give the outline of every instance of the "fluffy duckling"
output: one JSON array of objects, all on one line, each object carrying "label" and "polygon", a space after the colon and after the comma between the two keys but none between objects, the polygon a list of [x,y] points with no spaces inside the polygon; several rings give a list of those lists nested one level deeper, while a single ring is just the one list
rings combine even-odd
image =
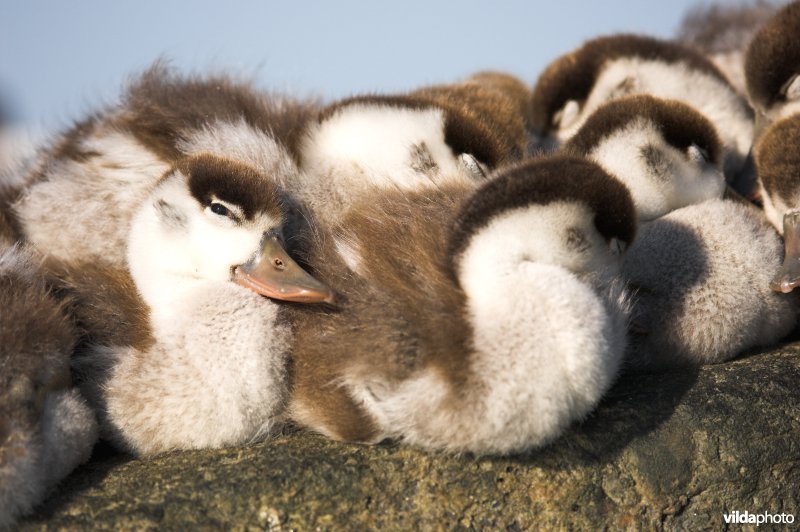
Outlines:
[{"label": "fluffy duckling", "polygon": [[300,268],[283,249],[287,219],[286,201],[272,179],[246,164],[203,153],[181,160],[157,185],[134,216],[127,249],[130,274],[148,311],[151,339],[140,345],[94,345],[86,347],[75,363],[88,396],[98,406],[107,436],[128,450],[147,455],[172,449],[215,447],[244,443],[267,435],[283,409],[286,396],[287,358],[291,341],[290,325],[279,319],[277,305],[260,296],[300,302],[333,302],[333,293]]},{"label": "fluffy duckling", "polygon": [[612,280],[619,264],[619,250],[633,238],[636,217],[628,190],[591,161],[567,157],[535,160],[500,172],[475,192],[469,184],[454,182],[423,191],[389,190],[362,200],[331,234],[317,234],[308,261],[316,267],[318,277],[341,292],[344,303],[337,312],[306,306],[289,308],[296,328],[290,414],[296,422],[333,438],[373,443],[392,437],[428,449],[506,454],[546,444],[591,410],[615,378],[625,344],[626,305],[623,291]]},{"label": "fluffy duckling", "polygon": [[774,4],[766,2],[743,4],[723,4],[715,2],[708,4],[696,4],[689,9],[683,18],[677,34],[678,40],[703,52],[723,73],[740,94],[747,95],[744,66],[746,50],[757,30],[773,16],[777,8]]},{"label": "fluffy duckling", "polygon": [[681,102],[662,100],[647,96],[632,96],[607,103],[597,110],[564,148],[591,158],[629,187],[642,226],[623,263],[623,277],[633,288],[633,315],[627,359],[631,368],[661,369],[682,365],[711,363],[730,359],[748,348],[776,343],[792,329],[797,311],[792,302],[769,292],[764,276],[774,271],[778,238],[755,208],[741,201],[722,201],[725,184],[720,168],[720,147],[714,127],[699,113]]},{"label": "fluffy duckling", "polygon": [[770,223],[783,235],[785,244],[785,257],[783,265],[770,283],[773,290],[789,293],[800,285],[800,112],[776,122],[769,126],[759,139],[754,150],[754,156],[765,214]]},{"label": "fluffy duckling", "polygon": [[158,64],[131,82],[120,104],[98,112],[56,138],[43,150],[24,176],[25,187],[11,205],[24,240],[44,254],[71,262],[96,260],[124,267],[128,233],[133,215],[161,177],[180,157],[198,153],[213,153],[238,159],[280,180],[293,178],[296,168],[283,147],[312,114],[313,106],[257,92],[247,85],[222,76],[182,77]]},{"label": "fluffy duckling", "polygon": [[69,369],[70,354],[78,339],[78,331],[68,316],[64,301],[56,297],[44,281],[45,275],[36,256],[24,247],[15,245],[0,248],[0,306],[3,310],[0,322],[0,444],[0,528],[12,525],[17,517],[28,512],[45,497],[49,490],[81,463],[88,459],[97,437],[97,424],[94,415],[76,388],[72,387]]},{"label": "fluffy duckling", "polygon": [[625,255],[622,272],[635,294],[628,360],[632,368],[660,369],[684,365],[697,365],[728,360],[753,347],[773,345],[791,332],[795,325],[798,308],[794,299],[770,291],[768,285],[770,277],[780,263],[781,245],[779,237],[764,219],[762,213],[752,206],[738,201],[715,199],[676,210],[641,227],[636,240]]},{"label": "fluffy duckling", "polygon": [[724,170],[729,181],[735,183],[735,188],[747,192],[750,185],[749,175],[739,175],[746,170],[746,162],[753,135],[753,116],[748,105],[713,64],[700,53],[679,44],[636,35],[614,35],[590,40],[581,47],[550,64],[539,78],[534,89],[532,122],[540,136],[552,136],[562,142],[574,135],[593,112],[607,100],[633,94],[649,94],[657,97],[681,101],[693,107],[709,119],[719,133],[723,149]]},{"label": "fluffy duckling", "polygon": [[467,81],[462,83],[424,88],[404,95],[386,96],[358,96],[335,103],[322,110],[317,121],[310,125],[298,144],[299,162],[306,175],[293,192],[325,219],[339,221],[358,197],[371,194],[375,188],[412,190],[438,186],[449,181],[472,182],[483,179],[488,171],[499,165],[518,160],[525,154],[528,140],[517,100],[493,84],[476,81]]},{"label": "fluffy duckling", "polygon": [[759,133],[771,122],[800,111],[800,43],[797,36],[800,35],[800,2],[794,1],[783,7],[758,31],[748,47],[745,62],[745,72],[748,91],[751,103],[756,110],[756,128]]},{"label": "fluffy duckling", "polygon": [[645,95],[637,95],[610,101],[602,106],[589,117],[580,129],[564,146],[565,151],[590,158],[628,186],[631,192],[639,220],[645,222],[658,218],[677,208],[715,198],[721,198],[725,190],[725,182],[721,167],[721,149],[717,134],[711,123],[698,112],[687,105],[675,100],[664,100]]}]

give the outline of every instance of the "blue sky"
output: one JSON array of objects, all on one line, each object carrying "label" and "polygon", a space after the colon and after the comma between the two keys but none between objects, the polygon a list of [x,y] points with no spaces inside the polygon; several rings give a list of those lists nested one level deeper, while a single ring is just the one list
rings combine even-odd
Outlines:
[{"label": "blue sky", "polygon": [[184,71],[225,70],[254,78],[260,87],[331,99],[366,91],[401,91],[425,84],[455,80],[483,68],[510,71],[531,84],[547,63],[593,36],[622,31],[672,37],[688,7],[704,0],[618,1],[551,0],[547,2],[512,0],[444,2],[415,0],[388,2],[335,1],[141,0],[134,2],[99,0],[0,0],[0,95],[17,121],[31,127],[60,128],[98,105],[113,102],[126,78],[162,56]]}]

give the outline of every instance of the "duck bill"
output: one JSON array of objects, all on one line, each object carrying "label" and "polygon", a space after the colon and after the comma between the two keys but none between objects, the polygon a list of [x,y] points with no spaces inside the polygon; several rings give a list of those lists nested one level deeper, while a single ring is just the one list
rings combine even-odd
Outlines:
[{"label": "duck bill", "polygon": [[264,239],[260,253],[248,262],[234,268],[234,281],[243,286],[252,290],[261,295],[278,300],[303,303],[326,303],[333,304],[335,300],[335,293],[328,287],[313,277],[300,267],[286,252],[276,237],[272,236]]},{"label": "duck bill", "polygon": [[784,229],[785,259],[782,266],[770,284],[770,288],[776,292],[787,293],[793,291],[796,287],[800,286],[800,211],[790,211],[784,215],[783,221]]}]

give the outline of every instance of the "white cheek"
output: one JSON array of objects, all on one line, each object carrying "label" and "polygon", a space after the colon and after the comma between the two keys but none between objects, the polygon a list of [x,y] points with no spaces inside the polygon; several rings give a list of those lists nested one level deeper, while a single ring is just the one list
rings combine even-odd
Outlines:
[{"label": "white cheek", "polygon": [[226,281],[230,279],[232,268],[249,260],[259,249],[262,233],[257,230],[251,228],[232,226],[217,220],[204,216],[195,220],[190,230],[189,245],[196,276],[211,280]]}]

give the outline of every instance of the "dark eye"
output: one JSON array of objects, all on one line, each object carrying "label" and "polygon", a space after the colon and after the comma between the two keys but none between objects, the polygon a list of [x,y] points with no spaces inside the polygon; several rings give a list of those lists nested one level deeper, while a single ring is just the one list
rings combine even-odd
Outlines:
[{"label": "dark eye", "polygon": [[215,202],[210,205],[211,211],[215,214],[222,216],[227,216],[231,215],[229,209],[220,203]]}]

